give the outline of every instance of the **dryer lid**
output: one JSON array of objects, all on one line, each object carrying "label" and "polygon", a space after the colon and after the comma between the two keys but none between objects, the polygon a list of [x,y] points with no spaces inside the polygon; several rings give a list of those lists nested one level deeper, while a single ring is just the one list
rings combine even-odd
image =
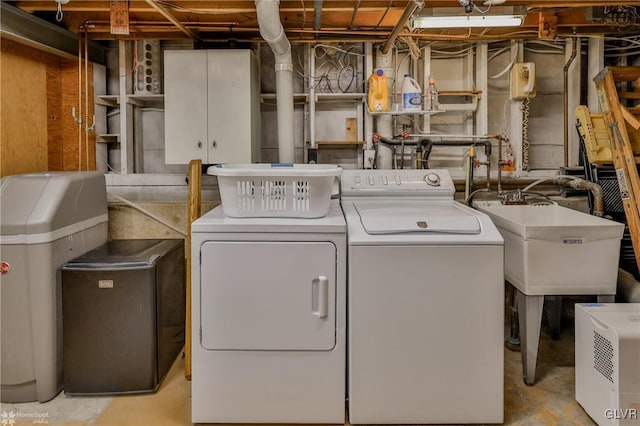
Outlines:
[{"label": "dryer lid", "polygon": [[419,233],[475,234],[480,234],[481,227],[477,217],[459,208],[454,203],[433,205],[426,203],[393,202],[382,204],[371,204],[353,203],[358,212],[362,224],[366,232],[371,235],[386,234]]}]

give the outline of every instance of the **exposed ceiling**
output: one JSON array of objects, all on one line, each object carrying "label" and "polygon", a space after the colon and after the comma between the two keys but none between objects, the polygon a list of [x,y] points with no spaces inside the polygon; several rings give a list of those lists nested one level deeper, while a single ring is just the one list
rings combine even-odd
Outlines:
[{"label": "exposed ceiling", "polygon": [[[87,31],[90,38],[96,40],[121,39],[169,39],[192,38],[204,41],[260,41],[254,0],[217,1],[197,0],[128,0],[129,35],[112,35],[110,29],[110,3],[128,4],[120,0],[61,0],[61,25],[74,33]],[[590,0],[505,0],[489,0],[497,3],[485,13],[491,13],[506,6],[521,7],[527,12],[524,26],[516,28],[489,28],[430,30],[411,30],[403,26],[399,35],[419,40],[437,40],[552,39],[556,37],[587,34],[640,35],[640,1]],[[460,14],[464,14],[462,4],[470,1],[477,6],[475,11],[486,9],[485,0],[438,0],[419,2],[412,0],[361,0],[349,1],[327,0],[287,0],[280,3],[281,20],[290,39],[297,42],[330,41],[386,41],[407,8],[417,3],[423,6],[422,12],[430,13],[430,9],[448,7]],[[25,0],[9,2],[21,9],[55,23],[59,0]]]}]

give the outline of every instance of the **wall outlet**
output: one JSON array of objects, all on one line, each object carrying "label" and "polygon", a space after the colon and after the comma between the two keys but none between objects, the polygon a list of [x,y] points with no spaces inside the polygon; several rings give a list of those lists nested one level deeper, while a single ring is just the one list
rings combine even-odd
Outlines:
[{"label": "wall outlet", "polygon": [[371,149],[365,149],[363,152],[363,168],[366,169],[372,169],[374,165],[375,159],[375,150]]}]

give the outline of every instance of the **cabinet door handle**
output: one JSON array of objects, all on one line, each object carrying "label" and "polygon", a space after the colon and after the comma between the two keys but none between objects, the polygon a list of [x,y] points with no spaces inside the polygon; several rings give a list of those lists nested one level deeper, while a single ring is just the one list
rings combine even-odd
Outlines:
[{"label": "cabinet door handle", "polygon": [[202,147],[202,142],[199,140],[197,143],[197,147],[201,149]]},{"label": "cabinet door handle", "polygon": [[214,140],[212,142],[212,147],[215,148],[217,147],[217,142],[218,141]]}]

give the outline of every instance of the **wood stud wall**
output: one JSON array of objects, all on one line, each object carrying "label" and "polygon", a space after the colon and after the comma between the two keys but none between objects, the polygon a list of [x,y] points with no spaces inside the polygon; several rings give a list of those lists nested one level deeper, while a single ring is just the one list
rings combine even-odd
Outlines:
[{"label": "wood stud wall", "polygon": [[[72,107],[78,107],[78,65],[76,60],[65,59],[7,39],[2,38],[0,49],[0,67],[2,96],[0,108],[0,176],[16,174],[49,171],[78,170],[78,128],[71,115]],[[89,170],[95,170],[95,135],[90,131],[89,140]],[[89,113],[90,121],[94,110],[92,77],[89,81]],[[82,154],[82,170],[87,170],[84,137],[83,131]],[[91,62],[88,71],[91,78],[93,70]]]}]

